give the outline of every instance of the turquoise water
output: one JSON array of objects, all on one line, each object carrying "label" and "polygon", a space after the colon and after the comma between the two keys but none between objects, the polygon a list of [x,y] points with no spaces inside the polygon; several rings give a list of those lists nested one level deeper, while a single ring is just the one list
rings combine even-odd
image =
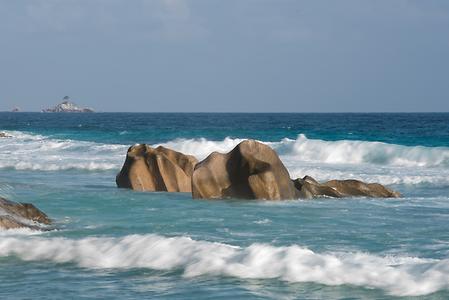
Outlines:
[{"label": "turquoise water", "polygon": [[[11,299],[71,299],[176,298],[183,299],[220,298],[259,299],[327,299],[346,298],[379,299],[424,297],[431,299],[447,299],[449,293],[449,114],[82,114],[0,113],[0,131],[5,131],[14,137],[0,140],[0,195],[16,201],[32,202],[54,219],[57,230],[48,232],[12,231],[0,232],[0,298]],[[193,200],[188,193],[143,193],[115,188],[115,176],[124,160],[128,146],[135,143],[161,144],[203,158],[212,151],[229,151],[243,138],[253,138],[266,142],[278,152],[294,178],[309,174],[320,180],[335,178],[354,178],[382,183],[404,194],[402,199],[321,199],[310,201],[299,200],[276,202],[269,201]]]}]

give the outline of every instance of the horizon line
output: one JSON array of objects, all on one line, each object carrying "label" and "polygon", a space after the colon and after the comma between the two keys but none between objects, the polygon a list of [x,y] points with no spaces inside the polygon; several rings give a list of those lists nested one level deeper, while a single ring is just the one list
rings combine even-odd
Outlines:
[{"label": "horizon line", "polygon": [[427,114],[442,114],[449,113],[449,111],[388,111],[373,111],[369,112],[363,111],[355,111],[353,112],[349,111],[345,112],[345,111],[340,112],[334,111],[325,111],[321,112],[315,111],[291,112],[276,111],[274,112],[264,112],[242,111],[238,112],[226,111],[222,112],[214,111],[189,111],[185,112],[175,111],[145,111],[141,112],[137,111],[105,111],[83,112],[54,112],[32,111],[21,111],[15,112],[8,110],[0,111],[0,113],[11,113],[15,114],[20,113],[31,113],[54,114],[90,114],[113,113],[137,113],[168,114],[172,113],[173,114],[420,114],[418,113]]}]

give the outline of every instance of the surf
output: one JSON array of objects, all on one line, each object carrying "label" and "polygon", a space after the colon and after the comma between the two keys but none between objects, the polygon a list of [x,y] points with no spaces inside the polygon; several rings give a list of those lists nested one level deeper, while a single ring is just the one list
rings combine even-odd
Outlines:
[{"label": "surf", "polygon": [[381,289],[392,295],[399,296],[419,296],[426,295],[449,288],[449,259],[428,259],[405,256],[383,256],[360,252],[318,253],[299,245],[293,245],[280,247],[267,244],[255,243],[245,247],[207,241],[195,240],[185,236],[166,237],[154,234],[139,235],[135,234],[122,237],[88,237],[80,239],[72,239],[59,237],[47,238],[38,236],[16,237],[3,237],[0,241],[0,257],[15,256],[25,261],[51,261],[55,263],[71,263],[87,269],[114,269],[123,270],[135,268],[144,268],[158,270],[181,270],[184,277],[209,276],[229,276],[244,279],[273,279],[295,283],[312,282],[327,285],[348,285]]},{"label": "surf", "polygon": [[[291,174],[293,178],[309,175],[320,180],[327,180],[337,178],[356,178],[370,182],[378,182],[389,185],[449,186],[449,147],[439,147],[408,146],[378,142],[350,140],[328,141],[317,139],[309,139],[303,134],[299,134],[296,140],[285,138],[279,141],[262,141],[277,151]],[[12,138],[0,140],[0,169],[28,170],[33,171],[55,171],[74,170],[90,172],[109,171],[118,172],[123,164],[129,145],[103,143],[69,139],[60,139],[50,136],[18,131],[6,131]],[[222,140],[211,140],[203,138],[189,139],[180,138],[152,145],[161,145],[184,153],[194,155],[201,161],[212,152],[228,152],[244,139],[227,137]]]}]

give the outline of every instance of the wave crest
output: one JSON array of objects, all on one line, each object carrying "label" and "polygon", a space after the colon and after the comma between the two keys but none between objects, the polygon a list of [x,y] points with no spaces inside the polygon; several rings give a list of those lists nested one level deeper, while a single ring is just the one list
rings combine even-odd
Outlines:
[{"label": "wave crest", "polygon": [[119,238],[94,237],[77,240],[64,238],[20,237],[3,237],[0,241],[0,257],[15,255],[24,260],[48,260],[59,263],[75,263],[81,267],[94,269],[113,268],[121,269],[134,268],[147,268],[159,270],[172,270],[181,269],[186,277],[205,275],[230,276],[241,278],[266,279],[276,279],[292,282],[313,282],[328,285],[340,285],[345,284],[382,289],[393,295],[404,296],[426,295],[449,287],[449,259],[435,260],[410,257],[384,257],[363,253],[316,253],[306,248],[296,245],[280,247],[264,244],[253,244],[245,248],[219,243],[193,240],[187,237],[166,237],[151,234],[147,235],[131,235]]},{"label": "wave crest", "polygon": [[[314,162],[338,164],[371,164],[389,166],[408,166],[431,167],[445,167],[449,166],[449,148],[443,147],[407,146],[379,142],[343,140],[337,141],[327,141],[315,139],[308,139],[304,134],[300,134],[296,140],[286,138],[278,142],[268,142],[260,141],[275,149],[280,155],[297,161]],[[200,158],[204,158],[213,151],[223,152],[227,152],[245,139],[235,139],[228,137],[221,141],[211,141],[203,138],[199,139],[178,139],[162,144],[163,145],[177,150],[186,153],[194,155]]]},{"label": "wave crest", "polygon": [[[286,138],[280,141],[264,141],[278,152],[282,160],[294,178],[310,175],[319,180],[325,180],[338,178],[343,179],[352,178],[389,185],[396,184],[434,186],[449,186],[449,147],[440,147],[406,146],[377,142],[344,140],[338,141],[327,141],[315,139],[309,139],[301,133],[296,140]],[[118,171],[123,164],[128,145],[106,144],[84,141],[56,139],[49,137],[21,132],[9,131],[13,138],[0,140],[0,168],[6,168],[20,170],[54,171],[71,169],[91,171],[114,170]],[[203,138],[195,139],[177,139],[163,143],[162,145],[187,154],[191,154],[202,160],[213,151],[228,152],[244,139],[227,138],[220,141],[214,141]]]},{"label": "wave crest", "polygon": [[289,155],[293,155],[301,160],[312,161],[317,161],[325,163],[347,163],[356,164],[367,163],[379,165],[396,166],[435,167],[445,167],[449,165],[449,148],[441,147],[407,146],[379,142],[359,141],[344,140],[336,141],[328,141],[309,139],[302,134],[295,140],[284,139],[280,144],[279,151]]},{"label": "wave crest", "polygon": [[18,131],[10,131],[7,133],[13,137],[4,141],[0,141],[0,168],[8,169],[49,171],[68,170],[74,169],[79,170],[96,171],[118,169],[123,162],[128,147],[124,145],[104,144],[92,142],[63,139],[56,139],[40,135],[30,134]]}]

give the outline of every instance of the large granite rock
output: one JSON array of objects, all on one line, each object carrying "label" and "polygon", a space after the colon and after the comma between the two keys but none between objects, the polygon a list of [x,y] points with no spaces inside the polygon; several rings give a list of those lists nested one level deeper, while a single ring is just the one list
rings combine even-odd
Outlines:
[{"label": "large granite rock", "polygon": [[197,159],[191,155],[187,155],[161,146],[154,148],[144,144],[139,144],[129,148],[125,162],[120,172],[116,178],[117,186],[121,188],[128,188],[140,191],[157,191],[180,192],[191,192],[191,178],[195,164],[197,163]]},{"label": "large granite rock", "polygon": [[356,180],[333,180],[323,183],[318,182],[310,176],[291,180],[288,171],[274,150],[262,143],[252,140],[245,140],[228,153],[213,152],[205,159],[198,163],[194,157],[161,146],[154,148],[144,144],[138,144],[129,148],[125,162],[116,179],[117,187],[144,191],[192,192],[193,198],[202,199],[221,199],[225,198],[246,199],[261,199],[272,200],[325,197],[341,198],[354,196],[382,198],[389,197],[400,197],[400,194],[376,183],[366,183]]},{"label": "large granite rock", "polygon": [[26,228],[35,229],[45,229],[39,226],[44,225],[50,225],[51,221],[46,214],[41,211],[32,204],[26,203],[19,203],[8,200],[0,197],[0,229]]},{"label": "large granite rock", "polygon": [[271,200],[292,199],[297,198],[299,193],[291,180],[287,170],[279,158],[275,151],[268,146],[254,140],[245,140],[235,147],[233,150],[226,154],[214,152],[205,159],[196,165],[192,177],[192,192],[193,198],[205,198],[209,199],[220,198],[263,199]]},{"label": "large granite rock", "polygon": [[318,197],[331,197],[338,198],[355,196],[360,197],[387,198],[392,198],[401,197],[400,193],[391,190],[378,183],[367,183],[356,180],[332,180],[321,184],[311,177],[306,175],[303,179],[299,178],[293,181],[299,192],[299,197],[308,199]]}]

